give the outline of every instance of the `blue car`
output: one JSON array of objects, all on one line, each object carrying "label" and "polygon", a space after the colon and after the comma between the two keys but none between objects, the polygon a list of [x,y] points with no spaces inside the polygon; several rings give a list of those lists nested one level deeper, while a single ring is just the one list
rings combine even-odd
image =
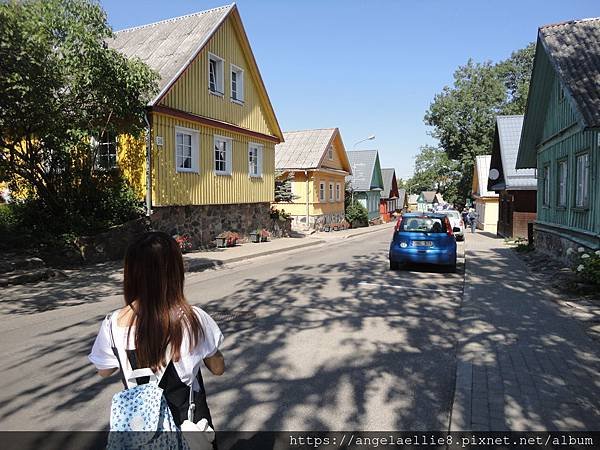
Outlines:
[{"label": "blue car", "polygon": [[390,270],[396,270],[407,263],[444,265],[452,271],[456,271],[457,246],[453,228],[446,214],[434,213],[406,213],[398,220],[390,247],[389,256]]}]

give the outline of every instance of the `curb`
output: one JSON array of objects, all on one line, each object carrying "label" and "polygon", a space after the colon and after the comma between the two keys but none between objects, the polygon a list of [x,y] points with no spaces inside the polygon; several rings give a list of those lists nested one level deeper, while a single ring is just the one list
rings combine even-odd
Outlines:
[{"label": "curb", "polygon": [[394,228],[391,226],[379,228],[377,225],[378,229],[373,230],[373,229],[366,231],[358,233],[357,233],[343,237],[342,239],[348,239],[359,236],[372,233],[389,229],[390,229]]},{"label": "curb", "polygon": [[[458,336],[456,346],[456,363],[455,384],[450,412],[448,432],[465,431],[470,429],[472,398],[472,390],[473,366],[471,362],[460,360],[460,354],[463,344],[460,336]],[[458,311],[460,313],[465,305],[470,301],[471,297],[472,284],[468,283],[467,260],[468,253],[470,253],[465,244],[464,255],[464,265],[463,296]],[[463,323],[464,319],[462,315],[458,319],[459,329],[463,328]]]},{"label": "curb", "polygon": [[218,260],[198,261],[190,260],[184,263],[185,267],[185,271],[190,273],[203,271],[207,269],[219,267],[223,266],[227,264],[255,258],[279,253],[283,253],[297,249],[311,247],[325,243],[327,241],[321,240],[314,240],[314,241],[278,249],[273,249],[252,254],[234,257],[224,260]]}]

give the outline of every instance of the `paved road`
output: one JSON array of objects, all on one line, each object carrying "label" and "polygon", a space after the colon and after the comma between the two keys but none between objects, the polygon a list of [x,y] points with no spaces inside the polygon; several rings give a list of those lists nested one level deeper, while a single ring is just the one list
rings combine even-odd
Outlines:
[{"label": "paved road", "polygon": [[[340,242],[258,259],[188,276],[186,292],[190,302],[202,306],[218,320],[226,337],[223,350],[228,365],[226,374],[219,378],[205,375],[209,400],[218,430],[346,429],[379,430],[418,430],[447,429],[454,385],[457,334],[457,313],[463,289],[464,273],[462,263],[457,274],[419,270],[392,273],[387,270],[388,229]],[[27,302],[23,293],[12,292],[0,301],[0,355],[4,363],[0,373],[4,388],[0,392],[0,429],[97,430],[106,428],[111,395],[121,388],[116,377],[102,381],[86,359],[103,315],[119,306],[122,300],[116,293],[118,277],[101,286],[91,273],[89,281],[75,291],[72,299],[56,298],[51,291]],[[33,303],[39,300],[44,306],[39,308]]]}]

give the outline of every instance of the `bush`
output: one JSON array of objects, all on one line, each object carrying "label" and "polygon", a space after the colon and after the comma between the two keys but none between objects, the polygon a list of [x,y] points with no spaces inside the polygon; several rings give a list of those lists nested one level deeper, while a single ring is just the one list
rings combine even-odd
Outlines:
[{"label": "bush", "polygon": [[13,209],[10,204],[0,204],[0,232],[5,233],[10,232],[17,224],[17,218]]},{"label": "bush", "polygon": [[[583,279],[594,284],[600,285],[600,250],[593,252],[586,251],[583,247],[579,247],[577,251],[577,256],[575,259],[575,263],[573,267],[574,272]],[[569,256],[573,255],[575,252],[571,248],[566,252]]]},{"label": "bush", "polygon": [[349,206],[346,210],[346,220],[351,223],[351,224],[355,222],[368,223],[368,212],[366,208],[359,202],[355,202]]}]

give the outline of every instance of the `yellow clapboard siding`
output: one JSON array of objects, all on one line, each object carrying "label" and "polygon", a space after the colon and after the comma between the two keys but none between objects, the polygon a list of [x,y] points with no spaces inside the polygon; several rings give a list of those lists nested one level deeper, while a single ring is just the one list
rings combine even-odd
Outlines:
[{"label": "yellow clapboard siding", "polygon": [[[163,98],[161,104],[168,107],[219,120],[261,133],[275,135],[275,131],[269,127],[257,85],[241,46],[230,16],[219,28],[195,59]],[[224,96],[213,95],[209,90],[208,74],[209,70],[208,56],[210,52],[224,60]],[[244,104],[239,104],[231,101],[231,63],[244,70]]]},{"label": "yellow clapboard siding", "polygon": [[118,139],[117,161],[118,166],[126,180],[140,199],[145,196],[146,188],[146,154],[145,137],[142,133],[138,138],[130,135],[120,135]]},{"label": "yellow clapboard siding", "polygon": [[[193,122],[156,113],[153,116],[153,203],[158,206],[175,205],[198,205],[272,202],[274,198],[274,143],[222,129],[206,126]],[[176,126],[193,129],[200,133],[199,173],[177,173],[175,167],[175,130]],[[218,175],[214,173],[214,135],[227,137],[233,139],[232,168],[232,175]],[[249,177],[248,158],[248,143],[257,143],[263,145],[262,178]],[[159,147],[154,144],[156,136],[163,137],[163,145]]]},{"label": "yellow clapboard siding", "polygon": [[[344,212],[344,185],[345,177],[337,174],[331,174],[318,171],[309,171],[308,176],[309,180],[308,184],[309,194],[309,215],[318,215]],[[296,172],[292,181],[292,192],[296,197],[292,203],[277,203],[276,206],[293,215],[306,215],[306,210],[307,188],[306,177],[303,172]],[[319,182],[325,182],[325,201],[319,201]],[[334,201],[329,201],[329,183],[333,183],[334,189]],[[335,200],[335,185],[339,183],[340,187],[340,200]]]}]

